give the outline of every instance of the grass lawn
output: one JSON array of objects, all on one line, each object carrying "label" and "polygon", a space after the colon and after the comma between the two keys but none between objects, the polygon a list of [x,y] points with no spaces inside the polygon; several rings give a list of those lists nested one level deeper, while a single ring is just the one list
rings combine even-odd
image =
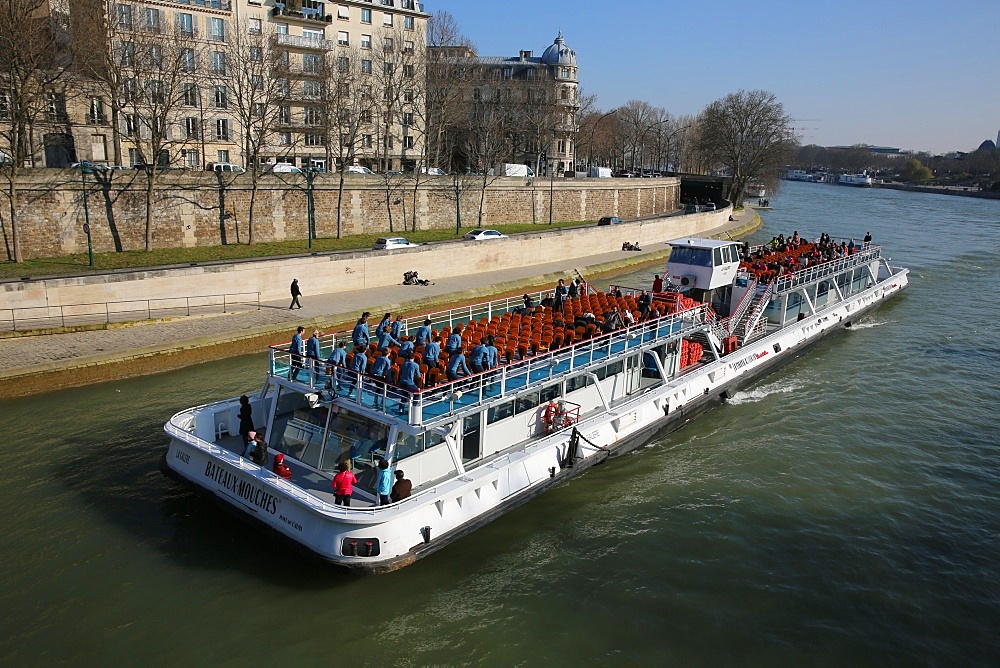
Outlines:
[{"label": "grass lawn", "polygon": [[[370,249],[377,238],[385,236],[403,236],[416,244],[456,239],[475,227],[463,227],[459,236],[451,229],[387,232],[351,236],[340,238],[319,238],[313,240],[313,248],[309,250],[307,240],[292,240],[277,242],[257,243],[251,246],[243,244],[218,245],[189,248],[155,248],[149,252],[142,251],[106,252],[94,254],[94,269],[89,268],[87,253],[47,258],[30,259],[19,264],[9,261],[0,262],[0,279],[50,276],[105,271],[119,269],[133,269],[254,258],[291,256],[309,253],[362,249]],[[494,228],[508,235],[527,232],[537,232],[558,227],[574,227],[594,224],[589,221],[554,222],[551,228],[547,223],[499,225]]]}]

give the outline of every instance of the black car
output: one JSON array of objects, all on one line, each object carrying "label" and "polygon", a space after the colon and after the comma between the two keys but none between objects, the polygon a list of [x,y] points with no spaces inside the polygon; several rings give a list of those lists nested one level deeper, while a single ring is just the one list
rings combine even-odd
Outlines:
[{"label": "black car", "polygon": [[611,225],[615,225],[623,223],[622,219],[616,216],[607,216],[600,219],[598,223],[599,226]]}]

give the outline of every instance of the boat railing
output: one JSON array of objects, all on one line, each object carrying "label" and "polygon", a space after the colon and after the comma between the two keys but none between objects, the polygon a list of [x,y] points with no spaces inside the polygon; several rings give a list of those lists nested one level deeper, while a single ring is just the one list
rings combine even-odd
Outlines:
[{"label": "boat railing", "polygon": [[830,261],[806,267],[795,272],[777,277],[772,283],[774,294],[779,294],[813,282],[825,277],[839,273],[847,269],[866,264],[880,257],[880,246],[872,246],[842,258],[836,258]]},{"label": "boat railing", "polygon": [[744,293],[736,307],[722,323],[729,335],[733,334],[735,329],[752,304],[757,291],[758,281],[755,276],[747,273],[745,277],[748,282],[747,287],[747,291]]},{"label": "boat railing", "polygon": [[701,330],[715,322],[714,311],[707,305],[700,305],[691,309],[632,325],[557,349],[538,353],[492,369],[453,381],[447,381],[412,393],[385,380],[340,367],[328,368],[324,362],[301,358],[295,361],[287,349],[273,346],[269,349],[269,371],[272,376],[285,377],[299,385],[303,392],[316,394],[315,401],[333,400],[335,394],[342,401],[377,410],[404,415],[409,423],[419,425],[450,415],[457,406],[464,408],[490,401],[543,384],[551,379],[607,359],[614,353],[668,336],[681,336]]}]

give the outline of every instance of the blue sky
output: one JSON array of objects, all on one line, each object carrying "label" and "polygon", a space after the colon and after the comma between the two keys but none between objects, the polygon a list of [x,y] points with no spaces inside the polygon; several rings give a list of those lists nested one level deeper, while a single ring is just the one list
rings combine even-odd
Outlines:
[{"label": "blue sky", "polygon": [[587,93],[597,95],[597,106],[606,111],[635,97],[665,108],[675,115],[695,114],[712,101],[740,89],[762,89],[774,92],[803,134],[802,142],[828,146],[862,143],[941,153],[953,150],[974,150],[984,139],[996,140],[1000,124],[1000,0],[759,1],[581,0],[425,0],[424,11],[450,11],[482,55],[516,55],[520,49],[531,49],[539,56],[561,29],[567,44],[577,52],[581,83]]}]

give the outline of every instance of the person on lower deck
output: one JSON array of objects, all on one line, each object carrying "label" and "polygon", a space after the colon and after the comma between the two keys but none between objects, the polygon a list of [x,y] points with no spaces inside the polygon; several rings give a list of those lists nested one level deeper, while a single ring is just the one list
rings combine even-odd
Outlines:
[{"label": "person on lower deck", "polygon": [[336,505],[350,506],[353,492],[353,487],[358,481],[356,477],[351,471],[347,461],[343,461],[338,466],[339,471],[334,477],[331,483],[334,492]]},{"label": "person on lower deck", "polygon": [[391,489],[390,498],[391,502],[397,502],[403,499],[410,497],[412,493],[412,482],[404,477],[404,472],[401,470],[395,470],[395,477],[396,480]]},{"label": "person on lower deck", "polygon": [[239,431],[243,443],[247,443],[249,439],[249,433],[254,430],[254,425],[252,415],[252,409],[250,405],[248,396],[242,395],[239,400],[240,404],[239,415],[240,422]]},{"label": "person on lower deck", "polygon": [[290,468],[284,462],[284,454],[280,453],[274,457],[273,471],[275,474],[287,480],[291,480],[292,472]]},{"label": "person on lower deck", "polygon": [[389,462],[384,458],[379,460],[376,487],[378,497],[379,505],[388,505],[391,501],[390,497],[392,486],[392,476],[389,467]]}]

